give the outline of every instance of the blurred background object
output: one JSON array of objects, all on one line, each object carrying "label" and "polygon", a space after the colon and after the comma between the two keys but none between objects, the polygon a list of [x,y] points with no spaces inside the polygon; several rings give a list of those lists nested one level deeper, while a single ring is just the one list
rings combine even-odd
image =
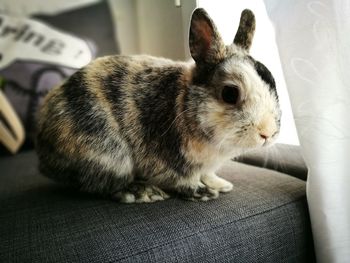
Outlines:
[{"label": "blurred background object", "polygon": [[7,100],[2,91],[0,89],[0,141],[12,154],[16,153],[22,144],[24,140],[25,134],[24,129],[17,115],[14,110],[10,104]]},{"label": "blurred background object", "polygon": [[3,1],[0,5],[0,75],[3,83],[1,89],[19,117],[26,131],[25,148],[31,148],[33,144],[33,136],[35,132],[36,114],[42,100],[49,90],[58,85],[78,69],[84,66],[96,57],[100,56],[118,54],[120,49],[114,36],[116,32],[115,27],[108,3],[104,1],[77,1],[73,4],[69,1],[51,1],[47,3],[40,1]]}]

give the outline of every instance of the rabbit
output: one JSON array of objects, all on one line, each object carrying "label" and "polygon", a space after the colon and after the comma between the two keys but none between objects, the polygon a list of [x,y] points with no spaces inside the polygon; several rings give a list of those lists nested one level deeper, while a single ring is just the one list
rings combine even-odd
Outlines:
[{"label": "rabbit", "polygon": [[242,11],[239,27],[232,44],[225,46],[212,20],[204,9],[198,8],[192,13],[189,36],[189,44],[192,61],[180,62],[144,55],[125,56],[115,55],[98,58],[74,74],[60,86],[51,90],[45,99],[38,115],[36,146],[39,159],[39,170],[43,175],[86,192],[92,193],[124,203],[144,203],[164,200],[172,196],[195,201],[206,201],[218,198],[219,194],[231,191],[234,184],[214,174],[224,162],[249,150],[267,146],[274,142],[279,132],[281,113],[274,78],[267,68],[249,55],[255,28],[255,17],[251,10]]}]

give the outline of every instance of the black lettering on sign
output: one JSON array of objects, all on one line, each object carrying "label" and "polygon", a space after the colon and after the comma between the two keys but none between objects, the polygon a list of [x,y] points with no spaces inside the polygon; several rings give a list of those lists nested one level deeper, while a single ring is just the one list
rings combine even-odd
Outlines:
[{"label": "black lettering on sign", "polygon": [[62,40],[55,39],[53,39],[49,41],[44,45],[41,50],[42,52],[53,55],[57,55],[61,54],[63,49],[65,46],[64,42],[60,41]]},{"label": "black lettering on sign", "polygon": [[17,31],[17,29],[13,27],[7,26],[7,25],[2,29],[1,36],[4,37],[5,37],[10,34],[15,34]]},{"label": "black lettering on sign", "polygon": [[45,40],[44,36],[40,34],[33,32],[29,32],[25,37],[23,41],[26,43],[30,42],[33,38],[35,40],[34,43],[35,46],[39,47]]},{"label": "black lettering on sign", "polygon": [[16,40],[14,41],[17,41],[21,39],[23,37],[24,37],[25,34],[30,27],[26,24],[22,27],[20,28],[22,29],[18,30],[18,31],[14,39]]}]

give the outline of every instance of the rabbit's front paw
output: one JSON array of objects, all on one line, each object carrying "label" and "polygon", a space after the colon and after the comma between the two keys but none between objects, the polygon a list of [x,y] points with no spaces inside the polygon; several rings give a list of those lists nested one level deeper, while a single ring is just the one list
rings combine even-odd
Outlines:
[{"label": "rabbit's front paw", "polygon": [[213,189],[217,190],[222,193],[228,192],[232,190],[233,188],[233,184],[230,182],[220,177],[219,177],[214,173],[210,174],[201,176],[201,181],[207,186]]},{"label": "rabbit's front paw", "polygon": [[210,188],[207,186],[201,183],[200,183],[195,187],[182,187],[182,188],[178,190],[179,195],[185,199],[193,201],[207,201],[212,200],[218,198],[219,194],[219,191],[215,189]]}]

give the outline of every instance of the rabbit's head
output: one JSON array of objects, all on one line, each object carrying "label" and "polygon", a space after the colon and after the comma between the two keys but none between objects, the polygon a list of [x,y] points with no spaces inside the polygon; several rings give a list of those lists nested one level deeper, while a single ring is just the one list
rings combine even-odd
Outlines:
[{"label": "rabbit's head", "polygon": [[203,133],[222,150],[226,152],[239,149],[255,148],[271,144],[279,134],[281,112],[280,111],[274,78],[268,69],[261,63],[252,58],[249,54],[255,28],[255,16],[250,10],[244,10],[241,15],[240,23],[232,45],[225,46],[214,24],[206,12],[202,9],[196,9],[192,15],[189,39],[190,51],[195,63],[192,79],[193,84],[189,90],[189,94],[195,99],[188,105],[196,110],[196,120]]}]

